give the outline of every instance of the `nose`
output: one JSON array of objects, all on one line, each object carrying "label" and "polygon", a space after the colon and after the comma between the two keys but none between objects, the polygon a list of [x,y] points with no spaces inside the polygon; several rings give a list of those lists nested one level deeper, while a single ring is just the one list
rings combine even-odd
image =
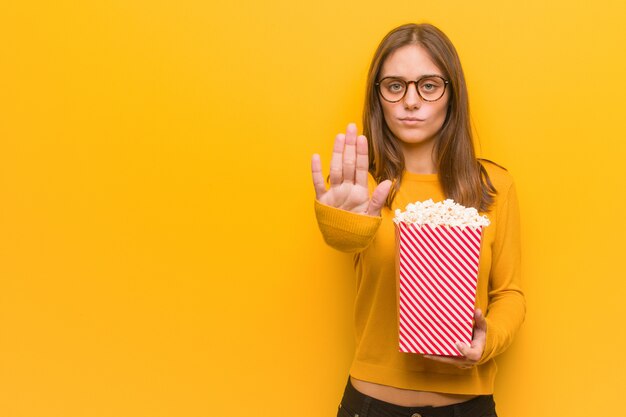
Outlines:
[{"label": "nose", "polygon": [[404,99],[405,108],[409,109],[412,108],[419,108],[422,103],[422,99],[417,90],[417,83],[413,81],[413,82],[408,83],[406,93]]}]

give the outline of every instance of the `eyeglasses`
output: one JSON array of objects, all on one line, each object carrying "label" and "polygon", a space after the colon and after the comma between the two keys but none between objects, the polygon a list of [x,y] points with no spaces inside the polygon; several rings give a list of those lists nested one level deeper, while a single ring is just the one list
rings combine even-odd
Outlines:
[{"label": "eyeglasses", "polygon": [[377,87],[383,99],[389,102],[394,103],[398,102],[404,98],[408,90],[408,86],[413,83],[416,87],[417,93],[424,101],[431,102],[439,100],[444,94],[449,81],[438,75],[426,75],[414,81],[406,81],[400,78],[392,77],[386,77],[375,84]]}]

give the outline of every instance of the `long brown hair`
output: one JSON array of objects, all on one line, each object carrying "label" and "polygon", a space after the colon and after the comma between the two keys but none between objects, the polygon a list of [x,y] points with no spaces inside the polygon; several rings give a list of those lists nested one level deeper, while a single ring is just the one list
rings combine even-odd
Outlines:
[{"label": "long brown hair", "polygon": [[363,117],[364,133],[368,139],[369,155],[369,171],[379,184],[385,179],[396,180],[385,204],[390,208],[400,186],[405,166],[404,157],[398,140],[388,127],[384,119],[379,94],[375,84],[378,80],[382,66],[389,55],[399,48],[408,45],[419,45],[427,51],[436,66],[440,68],[449,82],[448,86],[450,93],[446,118],[437,138],[434,150],[437,172],[445,196],[467,207],[474,207],[484,212],[488,211],[496,191],[490,181],[486,171],[476,158],[470,121],[468,96],[464,75],[457,52],[447,36],[437,28],[429,24],[408,24],[396,28],[387,34],[378,47],[372,60],[369,71]]}]

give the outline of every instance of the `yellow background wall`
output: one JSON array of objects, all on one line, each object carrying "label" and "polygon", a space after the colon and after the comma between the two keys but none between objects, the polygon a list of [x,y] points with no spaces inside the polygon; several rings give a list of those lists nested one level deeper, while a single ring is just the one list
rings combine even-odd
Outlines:
[{"label": "yellow background wall", "polygon": [[524,269],[529,311],[526,324],[513,347],[502,357],[496,395],[500,416],[578,416],[619,414],[623,403],[625,335],[624,213],[626,58],[626,6],[623,0],[515,2],[326,0],[310,2],[112,0],[105,2],[63,1],[3,1],[0,5],[0,411],[1,417],[78,416],[332,416],[344,386],[353,349],[352,310],[354,287],[349,258],[324,246],[313,218],[309,155],[320,151],[327,170],[332,139],[349,121],[360,121],[366,69],[376,44],[390,28],[411,21],[434,23],[444,30],[457,46],[465,68],[482,155],[509,168],[518,182],[524,226]]}]

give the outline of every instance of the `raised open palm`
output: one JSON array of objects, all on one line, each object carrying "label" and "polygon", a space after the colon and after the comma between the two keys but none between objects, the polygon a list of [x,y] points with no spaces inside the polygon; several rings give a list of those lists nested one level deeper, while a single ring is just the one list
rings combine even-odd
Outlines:
[{"label": "raised open palm", "polygon": [[327,190],[322,172],[320,156],[316,154],[312,156],[312,177],[317,199],[320,203],[355,213],[376,216],[380,215],[381,210],[384,205],[392,183],[388,180],[381,182],[376,188],[370,197],[368,187],[368,169],[369,165],[367,139],[362,135],[357,136],[357,130],[356,125],[351,123],[347,126],[346,134],[338,134],[335,140],[330,168],[330,188]]}]

